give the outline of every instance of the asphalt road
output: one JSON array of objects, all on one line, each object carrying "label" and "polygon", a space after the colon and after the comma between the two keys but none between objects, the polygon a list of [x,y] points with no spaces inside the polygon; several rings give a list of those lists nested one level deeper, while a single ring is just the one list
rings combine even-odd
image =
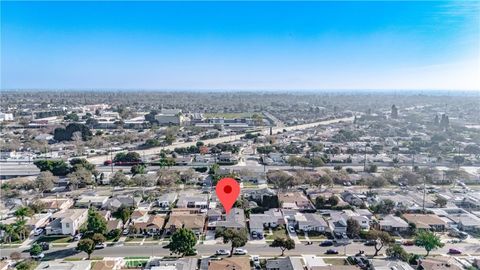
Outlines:
[{"label": "asphalt road", "polygon": [[[141,256],[170,256],[169,250],[160,245],[150,245],[146,244],[141,246],[113,246],[99,250],[95,250],[92,256],[112,257]],[[360,243],[353,243],[347,246],[329,247],[321,247],[317,244],[307,245],[303,244],[297,244],[294,250],[286,251],[284,255],[297,255],[308,254],[323,255],[326,250],[331,248],[335,249],[339,252],[338,256],[352,255],[356,254],[359,250],[364,250],[366,255],[373,255],[374,251],[373,247],[367,247]],[[446,255],[449,248],[455,248],[461,250],[464,255],[480,255],[480,245],[468,243],[460,243],[458,244],[448,244],[437,250],[432,251],[431,254],[437,254]],[[268,257],[279,256],[281,252],[279,248],[274,248],[270,247],[266,244],[256,244],[248,243],[245,247],[250,255],[259,255],[263,257]],[[86,257],[86,253],[78,252],[73,248],[52,248],[45,253],[45,260],[58,259],[69,257]],[[217,249],[230,249],[230,245],[220,244],[213,245],[197,245],[198,256],[210,256],[214,254]],[[403,248],[408,252],[419,254],[425,254],[424,248],[413,246],[408,246]],[[0,249],[1,256],[9,256],[12,252],[19,251],[18,249]],[[28,257],[27,252],[22,255]],[[380,253],[385,252],[383,248]]]},{"label": "asphalt road", "polygon": [[[296,130],[300,130],[322,125],[327,125],[335,123],[344,122],[349,122],[353,121],[354,117],[347,117],[345,118],[340,118],[336,119],[328,120],[305,124],[286,127],[273,127],[271,132],[275,133],[280,132],[284,130],[291,131]],[[146,149],[141,151],[143,155],[148,155],[159,154],[161,150],[172,150],[178,147],[187,147],[192,146],[196,144],[196,142],[185,142],[183,143],[176,143],[172,145],[163,147],[157,147]],[[246,134],[241,134],[239,135],[225,136],[213,139],[203,140],[204,144],[215,144],[229,142],[238,140]],[[117,151],[110,154],[86,158],[92,163],[95,164],[103,164],[104,161],[110,159],[111,154],[114,155],[119,152],[124,152],[122,151]],[[268,135],[270,131],[270,127],[265,127],[261,133],[265,135]]]}]

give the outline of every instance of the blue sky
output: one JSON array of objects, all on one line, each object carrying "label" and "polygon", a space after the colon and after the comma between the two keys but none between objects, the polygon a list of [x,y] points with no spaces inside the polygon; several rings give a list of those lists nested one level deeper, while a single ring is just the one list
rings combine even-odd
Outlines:
[{"label": "blue sky", "polygon": [[46,89],[139,89],[328,89],[480,89],[480,1],[368,2],[116,2],[23,2],[1,1],[1,89]]}]

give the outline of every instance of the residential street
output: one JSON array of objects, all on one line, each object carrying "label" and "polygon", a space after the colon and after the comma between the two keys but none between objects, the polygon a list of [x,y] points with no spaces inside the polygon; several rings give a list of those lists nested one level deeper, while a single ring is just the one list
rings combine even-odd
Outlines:
[{"label": "residential street", "polygon": [[[96,250],[92,256],[100,256],[104,257],[117,256],[170,256],[169,250],[160,245],[137,245],[131,246],[113,246],[100,250]],[[325,250],[333,248],[339,251],[339,256],[350,255],[354,255],[360,250],[364,250],[367,255],[372,255],[374,251],[373,247],[369,247],[359,243],[354,243],[346,246],[330,247],[321,247],[316,243],[312,245],[297,244],[294,250],[286,251],[284,255],[296,255],[309,254],[324,255]],[[271,257],[278,256],[281,252],[279,248],[274,248],[270,247],[266,244],[252,244],[248,243],[245,247],[250,255],[259,255],[263,257]],[[46,253],[46,258],[51,259],[56,259],[68,257],[85,257],[86,253],[79,253],[73,248],[52,248]],[[198,256],[210,256],[214,254],[216,250],[223,248],[230,249],[230,245],[220,244],[215,245],[197,245]],[[480,255],[480,245],[468,243],[455,244],[455,248],[462,250],[464,255]],[[414,246],[407,246],[405,251],[420,254],[425,254],[425,249]],[[451,243],[440,249],[432,251],[431,254],[447,255],[448,249],[452,247]],[[20,251],[17,249],[0,249],[1,256],[8,256],[13,252]],[[25,252],[23,256],[29,256]],[[380,253],[385,252],[383,248]]]}]

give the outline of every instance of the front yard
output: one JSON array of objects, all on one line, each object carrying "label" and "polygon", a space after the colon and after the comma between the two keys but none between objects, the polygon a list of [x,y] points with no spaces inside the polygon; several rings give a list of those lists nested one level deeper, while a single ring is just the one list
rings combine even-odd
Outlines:
[{"label": "front yard", "polygon": [[64,244],[74,241],[72,236],[66,236],[62,235],[60,236],[43,236],[39,238],[36,242],[40,243],[41,242],[45,242],[59,244],[63,243]]},{"label": "front yard", "polygon": [[272,230],[272,234],[267,234],[266,239],[267,240],[273,240],[276,238],[287,238],[288,236],[286,231],[285,226],[278,226],[277,228],[273,229]]}]

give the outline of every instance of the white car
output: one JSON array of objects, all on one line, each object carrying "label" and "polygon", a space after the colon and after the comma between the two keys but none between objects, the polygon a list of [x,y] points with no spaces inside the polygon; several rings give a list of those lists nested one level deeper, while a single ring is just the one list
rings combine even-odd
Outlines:
[{"label": "white car", "polygon": [[37,255],[31,255],[31,259],[32,258],[36,260],[40,260],[43,259],[45,255],[43,254],[45,253],[41,253]]},{"label": "white car", "polygon": [[251,257],[254,267],[258,269],[260,268],[260,260],[258,255],[252,255]]},{"label": "white car", "polygon": [[288,228],[291,233],[295,233],[295,228],[293,226],[289,226]]},{"label": "white car", "polygon": [[216,255],[226,255],[226,256],[230,255],[230,251],[229,251],[225,249],[220,249],[216,251]]},{"label": "white car", "polygon": [[43,234],[44,230],[43,228],[38,228],[34,230],[34,236],[38,236],[42,234]]},{"label": "white car", "polygon": [[79,241],[82,237],[83,236],[80,232],[78,235],[77,233],[74,237],[74,241]]},{"label": "white car", "polygon": [[237,248],[235,249],[233,254],[236,255],[245,255],[249,252],[245,249],[239,248]]},{"label": "white car", "polygon": [[95,245],[95,249],[102,249],[106,247],[107,245],[104,243],[100,243]]}]

